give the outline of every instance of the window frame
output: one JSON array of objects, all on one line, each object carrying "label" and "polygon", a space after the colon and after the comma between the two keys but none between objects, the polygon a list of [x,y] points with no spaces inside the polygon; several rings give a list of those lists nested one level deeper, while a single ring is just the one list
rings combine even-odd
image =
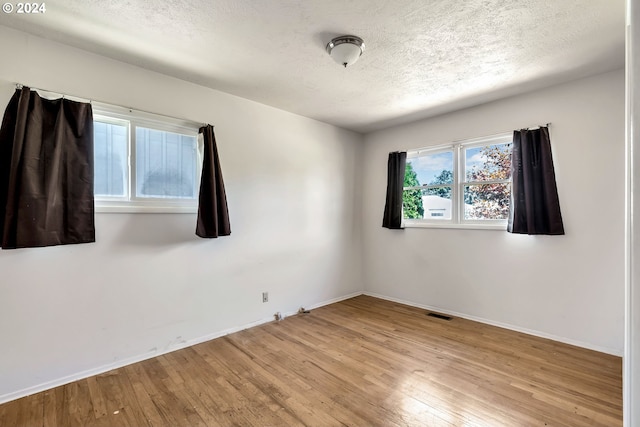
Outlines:
[{"label": "window frame", "polygon": [[[124,197],[112,196],[94,195],[95,211],[99,213],[197,213],[199,187],[202,171],[203,143],[199,130],[200,125],[192,122],[116,106],[93,102],[94,121],[121,125],[126,124],[128,137],[127,146],[127,168],[126,185],[127,193]],[[140,197],[136,196],[137,183],[136,168],[136,127],[142,127],[155,130],[196,137],[196,159],[194,185],[194,198],[174,198]]]},{"label": "window frame", "polygon": [[512,181],[511,176],[505,180],[473,181],[466,181],[466,162],[465,156],[466,150],[480,147],[513,143],[513,133],[503,133],[484,137],[461,140],[448,144],[422,148],[415,150],[407,150],[407,161],[414,158],[446,152],[453,152],[453,184],[426,185],[409,187],[403,187],[403,195],[405,190],[451,187],[451,219],[443,219],[426,218],[420,219],[406,219],[402,214],[402,228],[446,228],[469,229],[506,230],[508,219],[500,220],[491,219],[477,220],[469,220],[464,218],[464,188],[469,185],[482,185],[498,183],[506,183],[510,185]]}]

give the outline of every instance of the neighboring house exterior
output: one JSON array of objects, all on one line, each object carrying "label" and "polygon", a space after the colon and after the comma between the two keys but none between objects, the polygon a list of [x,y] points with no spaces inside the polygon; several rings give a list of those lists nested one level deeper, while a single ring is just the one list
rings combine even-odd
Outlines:
[{"label": "neighboring house exterior", "polygon": [[426,219],[430,218],[439,219],[451,219],[452,201],[449,199],[433,195],[422,195],[422,200],[424,212],[423,217]]},{"label": "neighboring house exterior", "polygon": [[[438,196],[432,195],[422,195],[422,202],[424,211],[423,216],[424,219],[452,219],[452,200]],[[465,202],[465,213],[473,209],[473,205],[467,204]]]}]

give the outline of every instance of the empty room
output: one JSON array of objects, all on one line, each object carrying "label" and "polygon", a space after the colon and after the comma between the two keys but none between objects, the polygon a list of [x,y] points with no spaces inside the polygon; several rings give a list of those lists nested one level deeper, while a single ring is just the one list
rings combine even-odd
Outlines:
[{"label": "empty room", "polygon": [[5,2],[0,13],[0,242],[0,426],[640,426],[638,400],[638,318],[633,243],[633,138],[635,9],[623,0],[309,1],[264,0],[108,1],[65,0],[33,3]]}]

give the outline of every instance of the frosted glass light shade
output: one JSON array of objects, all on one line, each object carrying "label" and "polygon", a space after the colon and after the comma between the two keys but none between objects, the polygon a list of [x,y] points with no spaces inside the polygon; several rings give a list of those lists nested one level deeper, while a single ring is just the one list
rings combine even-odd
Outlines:
[{"label": "frosted glass light shade", "polygon": [[349,35],[345,36],[336,37],[327,44],[326,49],[330,56],[339,64],[346,67],[356,62],[364,51],[365,46],[363,40],[356,36]]}]

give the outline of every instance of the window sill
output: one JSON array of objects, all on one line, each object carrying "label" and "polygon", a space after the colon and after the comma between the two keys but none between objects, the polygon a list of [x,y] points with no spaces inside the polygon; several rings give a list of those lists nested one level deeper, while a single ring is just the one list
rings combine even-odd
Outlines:
[{"label": "window sill", "polygon": [[506,222],[502,223],[483,224],[479,223],[470,223],[460,224],[450,223],[416,222],[408,223],[404,222],[402,226],[405,228],[428,228],[451,229],[459,229],[482,230],[493,230],[506,231],[507,227]]},{"label": "window sill", "polygon": [[146,202],[133,202],[95,201],[95,213],[149,213],[190,214],[197,213],[198,209],[197,205],[178,204],[162,203],[162,204]]}]

